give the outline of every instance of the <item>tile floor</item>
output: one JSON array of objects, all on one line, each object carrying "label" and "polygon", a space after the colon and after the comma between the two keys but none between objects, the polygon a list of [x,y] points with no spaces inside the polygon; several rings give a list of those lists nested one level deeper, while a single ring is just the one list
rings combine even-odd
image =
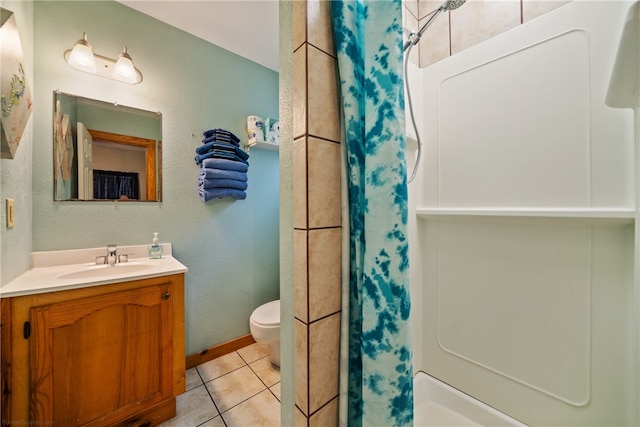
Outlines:
[{"label": "tile floor", "polygon": [[186,392],[176,397],[177,413],[176,417],[162,424],[161,427],[223,427],[280,426],[280,371],[269,363],[267,347],[256,343],[241,349],[187,370],[186,375]]}]

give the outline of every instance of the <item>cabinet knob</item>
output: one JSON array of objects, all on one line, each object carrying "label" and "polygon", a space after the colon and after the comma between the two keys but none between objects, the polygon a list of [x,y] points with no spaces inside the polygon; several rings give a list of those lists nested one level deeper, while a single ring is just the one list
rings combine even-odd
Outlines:
[{"label": "cabinet knob", "polygon": [[170,294],[171,293],[167,292],[163,294],[162,297],[163,300],[168,300],[170,296]]}]

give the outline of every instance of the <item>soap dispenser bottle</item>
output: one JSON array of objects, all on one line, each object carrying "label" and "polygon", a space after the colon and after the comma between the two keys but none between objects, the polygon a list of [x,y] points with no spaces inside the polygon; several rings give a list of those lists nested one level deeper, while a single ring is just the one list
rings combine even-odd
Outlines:
[{"label": "soap dispenser bottle", "polygon": [[158,243],[158,232],[153,232],[154,236],[152,240],[152,244],[148,247],[148,254],[150,259],[160,259],[162,255],[163,251],[163,249],[162,245]]}]

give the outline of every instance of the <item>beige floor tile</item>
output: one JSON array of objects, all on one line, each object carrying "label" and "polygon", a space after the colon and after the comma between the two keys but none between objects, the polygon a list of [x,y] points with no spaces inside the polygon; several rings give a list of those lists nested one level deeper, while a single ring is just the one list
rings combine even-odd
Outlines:
[{"label": "beige floor tile", "polygon": [[204,385],[203,385],[176,396],[176,417],[173,418],[161,424],[162,427],[180,427],[197,426],[218,416],[219,414]]},{"label": "beige floor tile", "polygon": [[245,401],[222,414],[227,427],[238,427],[257,426],[266,427],[271,426],[276,427],[280,427],[280,406],[278,401],[269,390],[264,390],[263,392]]},{"label": "beige floor tile", "polygon": [[[224,422],[221,416],[218,416],[205,423],[198,426],[199,427],[226,427]],[[186,427],[190,427],[188,426],[183,426]]]},{"label": "beige floor tile", "polygon": [[263,344],[255,343],[238,350],[237,351],[238,353],[244,361],[248,364],[257,360],[269,354],[268,346]]},{"label": "beige floor tile", "polygon": [[281,385],[280,381],[269,388],[279,401],[281,401]]},{"label": "beige floor tile", "polygon": [[206,385],[220,412],[224,412],[236,405],[266,389],[266,386],[248,366],[244,366],[225,375],[206,383]]},{"label": "beige floor tile", "polygon": [[257,360],[249,365],[250,367],[256,374],[266,385],[268,387],[272,386],[280,381],[280,373],[279,369],[273,366],[270,361],[268,355],[262,358]]},{"label": "beige floor tile", "polygon": [[186,389],[187,391],[204,384],[203,383],[202,380],[197,372],[195,367],[187,370],[186,371]]},{"label": "beige floor tile", "polygon": [[237,352],[233,352],[220,357],[204,363],[196,367],[202,378],[205,383],[228,373],[234,370],[246,365],[243,359],[239,356]]}]

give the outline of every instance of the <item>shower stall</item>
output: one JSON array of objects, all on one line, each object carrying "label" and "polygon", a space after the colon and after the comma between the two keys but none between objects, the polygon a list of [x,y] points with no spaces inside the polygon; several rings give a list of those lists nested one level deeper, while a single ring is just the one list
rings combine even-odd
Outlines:
[{"label": "shower stall", "polygon": [[[413,349],[414,354],[416,425],[434,424],[419,412],[430,408],[480,424],[577,425],[640,425],[639,284],[639,178],[638,146],[640,138],[638,43],[640,7],[637,1],[575,1],[424,69],[411,66],[408,74],[422,145],[422,159],[409,190]],[[438,388],[495,411],[497,418],[488,418],[448,406],[453,399],[432,397]]]}]

